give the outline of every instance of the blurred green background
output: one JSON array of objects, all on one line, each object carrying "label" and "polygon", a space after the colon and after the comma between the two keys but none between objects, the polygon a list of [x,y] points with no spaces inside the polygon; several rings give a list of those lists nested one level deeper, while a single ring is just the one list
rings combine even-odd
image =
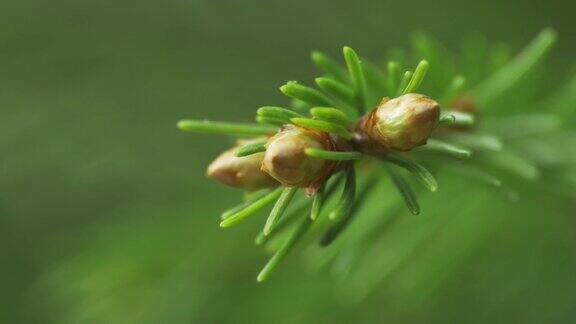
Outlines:
[{"label": "blurred green background", "polygon": [[[360,304],[345,302],[326,273],[310,271],[293,255],[267,284],[256,284],[255,277],[267,254],[253,246],[252,237],[262,220],[254,219],[229,231],[218,228],[218,213],[240,199],[241,193],[205,179],[205,166],[231,142],[226,138],[178,133],[174,123],[184,117],[237,121],[251,120],[256,106],[286,102],[277,89],[284,81],[296,79],[309,82],[316,73],[308,59],[310,50],[320,49],[336,56],[343,45],[351,45],[369,58],[380,59],[389,46],[406,45],[411,32],[426,31],[453,48],[470,32],[480,32],[493,41],[505,41],[517,50],[546,25],[557,29],[561,40],[549,60],[551,75],[571,68],[576,50],[576,29],[573,22],[574,5],[565,0],[443,1],[213,1],[191,0],[140,1],[74,0],[7,0],[0,2],[0,146],[2,153],[0,168],[0,323],[237,323],[408,322],[495,322],[518,321],[539,323],[576,321],[576,245],[576,232],[573,207],[558,207],[553,200],[537,204],[530,197],[515,207],[495,205],[513,216],[514,223],[469,256],[433,299],[416,301],[418,292],[404,293],[404,303],[390,303],[398,298],[393,289],[385,289]],[[538,193],[526,193],[535,200]]]}]

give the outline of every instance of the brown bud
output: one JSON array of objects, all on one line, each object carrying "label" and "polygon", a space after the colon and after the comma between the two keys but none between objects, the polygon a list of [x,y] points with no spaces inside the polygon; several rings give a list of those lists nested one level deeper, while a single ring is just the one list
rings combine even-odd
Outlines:
[{"label": "brown bud", "polygon": [[468,113],[472,115],[476,115],[478,111],[478,109],[474,100],[471,95],[467,94],[463,94],[459,96],[450,104],[450,106],[453,110],[461,112]]},{"label": "brown bud", "polygon": [[408,94],[392,99],[384,98],[379,105],[370,113],[363,118],[357,126],[358,135],[356,141],[361,150],[366,151],[371,154],[383,154],[396,151],[408,151],[418,146],[424,145],[438,122],[440,113],[440,109],[437,102],[426,96],[419,94]]},{"label": "brown bud", "polygon": [[251,191],[278,185],[276,181],[266,173],[261,170],[262,161],[264,157],[264,153],[258,153],[243,157],[236,157],[235,155],[237,150],[244,145],[263,140],[261,139],[247,141],[240,141],[236,146],[217,157],[209,166],[207,170],[207,176],[229,186],[240,188]]},{"label": "brown bud", "polygon": [[[471,95],[465,93],[456,98],[450,105],[451,109],[457,112],[461,112],[466,113],[473,116],[476,121],[474,124],[477,125],[478,121],[478,113],[479,111],[475,101]],[[449,125],[445,130],[452,131],[465,131],[470,129],[474,125]]]},{"label": "brown bud", "polygon": [[306,148],[315,148],[327,150],[333,150],[335,146],[330,136],[326,133],[321,132],[291,125],[287,125],[268,141],[263,163],[262,169],[284,185],[289,186],[308,187],[310,193],[313,193],[321,184],[334,170],[335,163],[321,159],[308,156],[304,153]]}]

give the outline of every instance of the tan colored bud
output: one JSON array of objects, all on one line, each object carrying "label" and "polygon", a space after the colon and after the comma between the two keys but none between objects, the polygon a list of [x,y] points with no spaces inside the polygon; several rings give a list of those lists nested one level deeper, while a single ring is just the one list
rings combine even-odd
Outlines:
[{"label": "tan colored bud", "polygon": [[274,180],[271,176],[261,170],[262,162],[264,157],[264,153],[258,153],[243,157],[235,157],[236,152],[241,146],[263,140],[261,139],[247,141],[241,141],[236,146],[217,157],[209,166],[207,170],[207,176],[229,186],[240,188],[251,191],[278,185],[278,182]]},{"label": "tan colored bud", "polygon": [[472,115],[476,115],[478,111],[478,109],[474,100],[471,95],[467,94],[462,94],[453,101],[450,105],[450,106],[453,110],[461,112],[468,113]]},{"label": "tan colored bud", "polygon": [[358,126],[360,135],[358,139],[360,146],[369,152],[378,154],[399,151],[408,151],[418,146],[424,145],[437,124],[440,114],[440,109],[437,102],[426,96],[419,94],[408,94],[392,99],[384,98],[377,108],[362,119]]},{"label": "tan colored bud", "polygon": [[464,131],[468,130],[478,124],[478,108],[475,101],[471,95],[467,94],[462,94],[453,101],[450,105],[451,109],[457,112],[462,112],[471,115],[476,121],[471,125],[450,125],[444,130],[453,131]]},{"label": "tan colored bud", "polygon": [[268,141],[263,163],[262,169],[283,184],[288,186],[309,187],[316,187],[330,175],[334,168],[334,163],[322,159],[311,157],[305,154],[305,148],[315,148],[327,150],[331,150],[334,148],[330,137],[328,134],[304,128],[288,125]]}]

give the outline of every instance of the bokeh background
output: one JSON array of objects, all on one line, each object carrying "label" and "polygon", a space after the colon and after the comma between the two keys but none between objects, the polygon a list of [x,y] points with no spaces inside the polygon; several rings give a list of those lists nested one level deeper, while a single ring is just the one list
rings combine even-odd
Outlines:
[{"label": "bokeh background", "polygon": [[[500,213],[510,221],[464,255],[447,273],[435,295],[421,297],[418,290],[385,286],[359,304],[341,294],[328,273],[310,271],[297,255],[292,255],[268,283],[257,284],[254,277],[268,255],[253,246],[253,235],[263,220],[255,219],[227,231],[217,227],[219,212],[239,200],[241,193],[204,179],[205,166],[231,142],[227,138],[178,133],[174,123],[184,117],[237,121],[251,120],[256,106],[286,102],[277,89],[286,80],[310,81],[315,72],[308,55],[315,48],[337,56],[343,45],[351,45],[369,58],[380,59],[388,47],[407,45],[411,32],[426,31],[454,49],[461,38],[474,31],[518,49],[544,27],[553,26],[561,39],[548,61],[553,89],[556,75],[573,67],[576,39],[572,3],[566,0],[416,1],[299,1],[227,1],[181,0],[150,1],[66,0],[5,0],[0,5],[0,323],[292,323],[385,322],[503,322],[558,323],[576,320],[576,227],[573,204],[560,205],[543,191],[527,190],[526,197],[512,206],[479,190],[476,215]],[[453,192],[468,188],[455,182]],[[416,270],[414,280],[423,278]]]}]

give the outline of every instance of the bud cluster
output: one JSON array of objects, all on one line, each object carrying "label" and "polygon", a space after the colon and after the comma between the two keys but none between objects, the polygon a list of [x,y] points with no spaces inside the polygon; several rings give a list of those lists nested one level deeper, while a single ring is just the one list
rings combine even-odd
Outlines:
[{"label": "bud cluster", "polygon": [[264,143],[265,152],[243,157],[235,157],[239,145],[218,157],[208,168],[208,176],[225,184],[250,190],[254,190],[279,184],[286,186],[307,188],[308,194],[314,194],[331,175],[347,164],[341,161],[332,161],[306,155],[306,149],[318,149],[335,152],[348,151],[352,148],[363,154],[372,155],[384,155],[390,153],[408,151],[425,144],[438,122],[440,113],[438,103],[426,96],[419,94],[407,94],[394,99],[383,98],[379,105],[360,119],[355,125],[350,126],[353,135],[350,141],[324,131],[287,124]]}]

